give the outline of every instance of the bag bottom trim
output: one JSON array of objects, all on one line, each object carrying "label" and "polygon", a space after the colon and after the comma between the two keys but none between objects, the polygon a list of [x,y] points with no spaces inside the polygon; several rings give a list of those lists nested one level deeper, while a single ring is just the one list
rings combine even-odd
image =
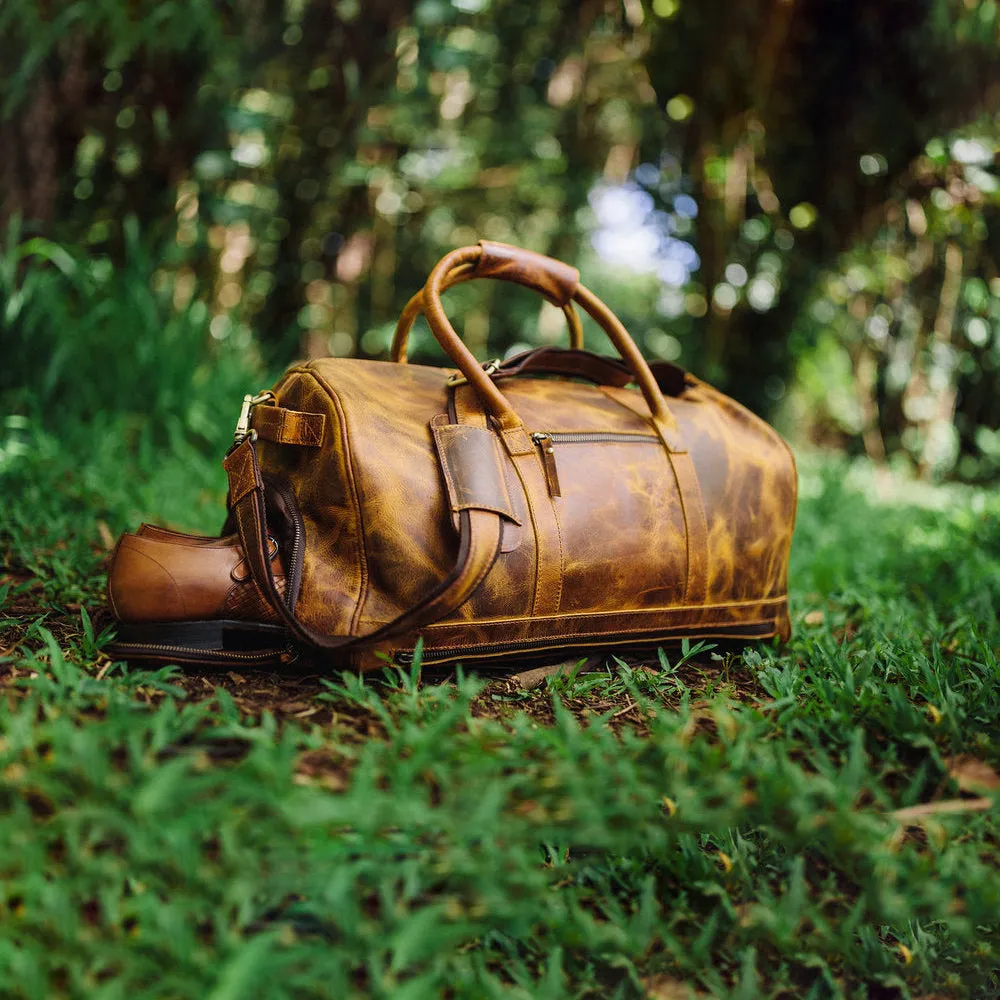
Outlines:
[{"label": "bag bottom trim", "polygon": [[[542,655],[556,651],[581,651],[614,648],[623,649],[647,649],[679,642],[685,639],[714,639],[743,641],[748,642],[775,637],[781,632],[780,621],[772,618],[755,622],[745,622],[730,626],[697,625],[660,630],[654,633],[635,633],[610,636],[605,633],[554,636],[521,641],[501,642],[476,646],[444,648],[425,647],[422,662],[429,665],[452,662],[525,656]],[[404,666],[412,664],[414,657],[413,648],[393,650],[387,654],[396,665]]]}]

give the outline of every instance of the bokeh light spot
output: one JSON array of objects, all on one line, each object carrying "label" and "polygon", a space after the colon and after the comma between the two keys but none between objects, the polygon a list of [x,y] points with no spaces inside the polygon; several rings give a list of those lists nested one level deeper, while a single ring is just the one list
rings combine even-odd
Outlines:
[{"label": "bokeh light spot", "polygon": [[666,113],[673,120],[677,122],[682,122],[687,120],[692,115],[695,106],[693,101],[687,94],[678,94],[668,100],[666,104]]},{"label": "bokeh light spot", "polygon": [[746,283],[748,279],[748,274],[746,269],[742,264],[736,263],[731,263],[725,269],[725,279],[732,285],[737,288],[742,288]]},{"label": "bokeh light spot", "polygon": [[789,221],[795,228],[803,230],[810,228],[815,223],[817,216],[817,211],[814,205],[807,202],[803,202],[794,206],[789,212]]},{"label": "bokeh light spot", "polygon": [[681,194],[676,197],[674,201],[674,211],[683,218],[690,219],[696,218],[698,214],[698,205],[694,198],[686,194]]},{"label": "bokeh light spot", "polygon": [[990,335],[990,328],[986,321],[980,317],[973,317],[968,320],[965,331],[968,339],[972,344],[979,347],[983,346],[988,342]]},{"label": "bokeh light spot", "polygon": [[751,308],[757,312],[765,312],[771,309],[777,300],[778,288],[773,276],[765,275],[756,275],[747,288],[747,300]]},{"label": "bokeh light spot", "polygon": [[739,296],[737,289],[727,282],[721,282],[715,286],[713,293],[713,305],[718,309],[724,312],[728,312],[737,304]]},{"label": "bokeh light spot", "polygon": [[862,173],[867,176],[875,176],[886,173],[887,168],[887,162],[884,156],[877,154],[863,154],[859,160],[859,167]]},{"label": "bokeh light spot", "polygon": [[645,340],[646,345],[650,352],[657,357],[669,361],[675,361],[681,356],[682,346],[679,340],[671,334],[657,328],[653,328],[646,333]]}]

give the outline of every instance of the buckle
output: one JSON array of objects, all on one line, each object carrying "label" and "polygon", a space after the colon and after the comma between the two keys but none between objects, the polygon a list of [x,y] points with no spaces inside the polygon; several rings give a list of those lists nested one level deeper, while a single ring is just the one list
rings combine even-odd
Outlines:
[{"label": "buckle", "polygon": [[[496,358],[482,365],[484,373],[488,376],[494,375],[500,368],[502,364],[502,359]],[[446,381],[446,386],[451,387],[459,386],[467,383],[467,378],[459,371],[450,375]]]},{"label": "buckle", "polygon": [[265,390],[255,395],[248,394],[244,396],[239,417],[236,426],[234,434],[234,447],[239,445],[249,438],[253,443],[257,438],[257,431],[248,427],[252,411],[255,406],[268,401],[275,400],[274,393],[269,390]]}]

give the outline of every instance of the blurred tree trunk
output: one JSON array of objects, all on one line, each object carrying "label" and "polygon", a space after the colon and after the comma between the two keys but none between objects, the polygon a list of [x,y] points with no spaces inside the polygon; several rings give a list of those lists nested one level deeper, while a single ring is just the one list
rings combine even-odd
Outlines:
[{"label": "blurred tree trunk", "polygon": [[[835,263],[839,254],[881,222],[880,208],[930,138],[1000,104],[1000,61],[997,57],[995,20],[981,17],[980,4],[948,0],[888,0],[875,4],[859,0],[755,0],[740,5],[718,0],[680,4],[674,17],[658,22],[646,63],[661,102],[681,93],[690,97],[695,108],[689,120],[672,128],[693,171],[702,218],[699,228],[702,282],[709,302],[727,264],[735,257],[744,215],[762,213],[795,237],[795,245],[786,256],[779,301],[772,310],[758,315],[743,302],[730,311],[710,307],[704,320],[700,362],[754,409],[767,409],[767,377],[786,377],[790,358],[783,346],[819,272]],[[799,232],[788,226],[789,210],[802,203],[815,207],[815,222]],[[727,183],[721,183],[706,167],[724,161]],[[870,156],[875,168],[858,169],[862,156]]]},{"label": "blurred tree trunk", "polygon": [[365,0],[363,16],[344,19],[337,4],[309,2],[303,14],[300,39],[263,69],[263,78],[273,80],[294,102],[292,114],[275,143],[277,157],[272,180],[279,199],[274,214],[285,222],[278,244],[273,286],[255,320],[265,351],[277,359],[299,350],[302,331],[294,321],[304,302],[303,266],[313,260],[327,279],[335,274],[337,253],[347,236],[370,223],[370,209],[363,189],[343,187],[340,182],[344,169],[358,154],[356,134],[368,111],[390,87],[396,60],[393,44],[396,31],[413,6],[404,0]]},{"label": "blurred tree trunk", "polygon": [[[226,130],[222,113],[225,97],[205,87],[213,59],[223,55],[214,45],[226,34],[222,15],[200,3],[202,12],[219,34],[204,32],[201,45],[151,45],[142,41],[141,23],[155,11],[139,6],[114,26],[120,35],[104,37],[112,28],[86,23],[66,0],[36,6],[26,0],[11,0],[0,28],[0,79],[7,84],[0,92],[0,136],[5,152],[0,173],[0,225],[18,214],[29,231],[70,243],[85,243],[95,223],[110,223],[100,249],[117,257],[123,248],[118,222],[127,214],[137,216],[144,231],[173,234],[177,183],[188,174],[198,153],[225,145]],[[87,138],[94,146],[86,163],[80,159],[80,143]],[[52,30],[57,17],[68,26],[61,34]],[[121,56],[113,67],[108,65],[109,49]]]}]

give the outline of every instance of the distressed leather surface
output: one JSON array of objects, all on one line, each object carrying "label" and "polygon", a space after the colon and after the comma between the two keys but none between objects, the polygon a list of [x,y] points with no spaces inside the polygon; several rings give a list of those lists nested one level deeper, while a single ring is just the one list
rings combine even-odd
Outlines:
[{"label": "distressed leather surface", "polygon": [[[326,359],[292,367],[271,394],[260,394],[249,417],[251,430],[227,453],[231,536],[212,540],[145,526],[118,545],[109,579],[109,596],[118,620],[133,623],[229,619],[278,623],[300,642],[363,667],[380,667],[379,653],[403,660],[422,636],[427,661],[475,660],[590,647],[653,645],[685,637],[760,638],[789,635],[786,574],[796,507],[796,474],[790,450],[772,429],[732,400],[672,365],[648,364],[617,317],[579,282],[575,269],[517,248],[486,242],[446,254],[403,312],[392,352],[403,363],[409,326],[420,311],[457,368],[442,369],[362,360]],[[462,342],[443,308],[441,293],[458,282],[481,277],[524,283],[563,307],[570,322],[571,349],[540,348],[484,371]],[[616,360],[582,351],[578,307],[596,321],[620,353]]]},{"label": "distressed leather surface", "polygon": [[[649,642],[681,635],[788,636],[787,567],[796,503],[796,474],[789,448],[768,426],[724,395],[696,380],[669,404],[698,486],[704,517],[704,596],[688,599],[688,534],[677,476],[641,393],[634,389],[551,378],[506,377],[498,385],[525,428],[525,449],[494,448],[509,505],[501,553],[472,597],[447,618],[420,628],[430,659],[472,659],[483,645],[497,650]],[[452,518],[453,503],[431,427],[453,426],[456,411],[487,434],[494,431],[471,387],[447,390],[449,370],[351,359],[325,359],[292,368],[275,389],[278,407],[325,416],[325,446],[304,449],[262,440],[256,446],[262,470],[293,484],[306,529],[306,547],[297,615],[308,627],[330,635],[360,635],[390,621],[421,600],[454,566],[458,541]],[[628,435],[627,439],[554,443],[561,496],[550,497],[540,452],[530,439],[532,432]],[[358,662],[375,666],[371,653],[412,649],[417,633],[374,645]],[[497,477],[491,471],[479,493],[499,497]]]}]

